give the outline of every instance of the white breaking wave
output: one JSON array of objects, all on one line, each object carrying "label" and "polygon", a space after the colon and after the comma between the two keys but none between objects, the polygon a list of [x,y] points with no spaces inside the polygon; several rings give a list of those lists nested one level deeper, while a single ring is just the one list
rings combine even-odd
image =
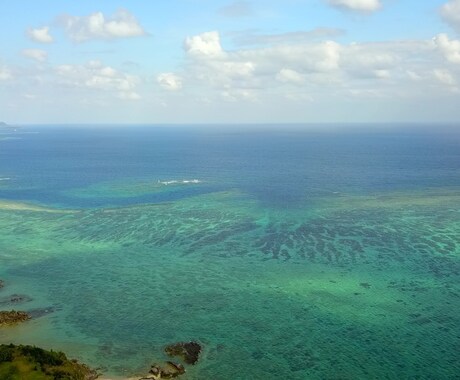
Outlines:
[{"label": "white breaking wave", "polygon": [[197,179],[193,179],[191,180],[177,180],[163,181],[159,181],[157,182],[163,185],[183,184],[197,184],[203,182]]},{"label": "white breaking wave", "polygon": [[5,177],[1,178],[3,177],[0,177],[0,181],[6,181],[11,180],[11,178]]}]

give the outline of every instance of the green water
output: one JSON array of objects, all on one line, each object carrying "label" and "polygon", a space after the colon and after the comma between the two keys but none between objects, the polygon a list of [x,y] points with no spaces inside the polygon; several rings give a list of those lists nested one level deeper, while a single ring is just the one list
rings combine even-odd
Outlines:
[{"label": "green water", "polygon": [[[0,293],[0,298],[12,293],[27,294],[34,299],[21,308],[54,307],[54,312],[17,327],[0,330],[0,342],[28,343],[63,350],[112,376],[145,375],[151,363],[164,359],[163,346],[176,341],[197,340],[205,346],[199,364],[187,367],[186,379],[459,379],[460,325],[459,309],[460,305],[460,194],[456,190],[438,189],[416,193],[397,192],[364,196],[334,194],[316,199],[306,207],[285,210],[265,207],[252,197],[235,190],[189,197],[169,203],[73,210],[19,206],[5,201],[0,208],[0,277],[8,284]],[[122,197],[146,190],[105,183],[95,187],[75,189],[72,195],[85,197],[112,187],[112,195]]]}]

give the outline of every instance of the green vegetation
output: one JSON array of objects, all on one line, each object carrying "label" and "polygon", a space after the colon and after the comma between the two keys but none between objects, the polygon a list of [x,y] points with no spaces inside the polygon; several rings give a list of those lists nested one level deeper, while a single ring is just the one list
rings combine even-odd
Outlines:
[{"label": "green vegetation", "polygon": [[69,360],[64,353],[44,350],[35,346],[11,345],[0,345],[0,379],[5,380],[20,380],[24,379],[33,380],[91,380],[97,378],[97,374],[86,366],[73,360]]}]

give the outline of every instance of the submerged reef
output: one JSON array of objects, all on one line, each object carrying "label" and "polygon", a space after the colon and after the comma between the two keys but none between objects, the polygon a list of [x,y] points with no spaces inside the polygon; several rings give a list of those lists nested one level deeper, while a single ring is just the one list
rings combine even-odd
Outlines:
[{"label": "submerged reef", "polygon": [[33,379],[40,380],[55,380],[59,379],[76,380],[96,380],[99,376],[97,372],[82,364],[75,360],[69,360],[63,352],[48,351],[37,347],[26,345],[11,345],[0,345],[0,378],[11,380]]},{"label": "submerged reef", "polygon": [[32,301],[32,298],[26,295],[18,294],[14,294],[4,297],[0,297],[0,306],[4,306],[15,305],[25,303]]}]

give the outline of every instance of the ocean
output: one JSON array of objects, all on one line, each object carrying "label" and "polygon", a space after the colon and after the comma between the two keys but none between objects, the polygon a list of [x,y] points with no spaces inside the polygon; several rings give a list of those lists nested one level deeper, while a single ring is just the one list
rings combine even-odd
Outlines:
[{"label": "ocean", "polygon": [[[61,350],[114,378],[146,375],[151,364],[168,360],[163,348],[170,343],[195,340],[204,346],[198,364],[188,367],[183,379],[217,380],[234,379],[460,379],[460,127],[453,125],[279,125],[75,126],[30,126],[0,130],[0,275],[6,286],[0,291],[0,308],[33,311],[36,318],[17,327],[0,329],[0,343],[21,343]],[[22,295],[22,303],[11,304],[9,295]]]}]

